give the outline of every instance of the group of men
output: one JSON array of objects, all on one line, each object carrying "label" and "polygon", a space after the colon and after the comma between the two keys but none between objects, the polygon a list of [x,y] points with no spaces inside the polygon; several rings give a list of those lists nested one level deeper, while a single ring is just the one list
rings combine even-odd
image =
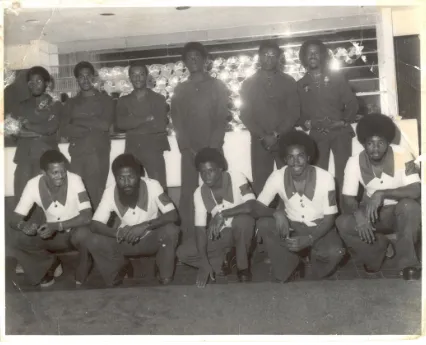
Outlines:
[{"label": "group of men", "polygon": [[[94,87],[95,68],[89,62],[80,62],[73,70],[81,92],[61,106],[44,93],[51,77],[43,67],[34,67],[27,72],[28,84],[32,97],[19,105],[13,115],[22,122],[15,158],[15,195],[18,202],[7,233],[19,264],[17,270],[26,274],[31,283],[49,287],[62,272],[62,265],[51,252],[73,249],[80,251],[75,277],[77,284],[85,283],[94,263],[108,286],[114,286],[133,274],[129,256],[155,255],[159,282],[166,285],[173,280],[176,260],[198,268],[196,285],[203,288],[208,281],[229,273],[229,254],[235,246],[238,277],[241,282],[251,281],[250,258],[255,231],[263,242],[271,262],[275,279],[280,282],[288,282],[304,256],[310,253],[312,278],[322,278],[334,272],[348,246],[369,271],[379,271],[385,259],[397,255],[400,269],[420,269],[415,247],[420,235],[420,179],[411,156],[392,144],[396,129],[390,118],[380,114],[368,115],[357,125],[357,136],[365,150],[351,158],[352,127],[358,108],[356,99],[345,79],[329,70],[327,49],[321,41],[309,40],[300,48],[300,60],[308,72],[298,83],[278,69],[282,53],[277,43],[266,41],[259,48],[260,70],[242,84],[241,118],[251,135],[251,152],[253,184],[240,172],[228,171],[222,148],[228,116],[228,91],[226,85],[206,73],[207,50],[200,42],[185,44],[182,57],[191,76],[175,88],[171,104],[171,115],[182,157],[181,192],[178,212],[167,193],[164,151],[170,150],[166,129],[168,108],[164,97],[147,88],[148,69],[142,62],[130,64],[129,75],[134,91],[118,100],[116,107],[111,98]],[[105,188],[110,166],[110,128],[114,123],[127,134],[125,152],[114,160],[111,168],[116,181],[112,187]],[[58,150],[58,137],[68,137],[71,163]],[[334,154],[336,183],[328,168],[330,149]],[[397,240],[393,243],[385,236],[386,232],[396,232]],[[359,183],[366,189],[362,200],[357,199]],[[35,203],[42,212],[30,214]],[[310,133],[293,130],[298,124]],[[110,214],[116,214],[118,222],[110,222]],[[204,183],[198,187],[199,175]]]}]

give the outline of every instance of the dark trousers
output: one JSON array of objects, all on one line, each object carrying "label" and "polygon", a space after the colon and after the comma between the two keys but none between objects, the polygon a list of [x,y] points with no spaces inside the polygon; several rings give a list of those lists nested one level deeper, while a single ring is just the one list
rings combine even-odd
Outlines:
[{"label": "dark trousers", "polygon": [[156,255],[156,263],[161,278],[169,278],[173,277],[175,260],[175,256],[179,233],[178,227],[173,224],[169,224],[157,229],[156,229],[136,244],[130,244],[126,242],[117,243],[116,238],[109,237],[98,234],[93,234],[89,237],[87,245],[89,250],[92,255],[96,265],[100,272],[105,282],[109,286],[114,285],[122,280],[123,276],[122,274],[124,269],[129,263],[129,256],[147,256]]},{"label": "dark trousers", "polygon": [[165,159],[163,154],[164,152],[152,147],[126,147],[126,153],[129,153],[135,156],[142,164],[146,170],[149,178],[156,180],[160,183],[165,190],[167,190],[166,171]]},{"label": "dark trousers", "polygon": [[194,193],[198,185],[199,174],[194,164],[194,156],[190,150],[183,150],[181,153],[181,185],[179,205],[179,212],[181,220],[181,225],[183,240],[195,236],[194,229],[194,203],[193,199]]},{"label": "dark trousers", "polygon": [[344,176],[344,171],[348,160],[352,153],[352,139],[353,137],[349,131],[333,131],[325,135],[316,131],[312,130],[309,135],[316,141],[317,149],[317,156],[316,165],[321,168],[328,171],[330,155],[330,150],[332,151],[334,156],[335,174],[339,195],[342,191]]},{"label": "dark trousers", "polygon": [[[254,226],[255,222],[253,218],[247,215],[240,215],[233,218],[232,227],[223,229],[220,238],[214,241],[208,239],[207,250],[208,259],[215,273],[221,272],[220,271],[226,255],[234,247],[236,247],[236,254],[237,268],[240,270],[247,269],[249,266],[248,256],[254,232]],[[188,265],[196,267],[199,267],[200,258],[198,252],[196,244],[196,238],[194,237],[185,241],[182,245],[178,247],[177,254],[179,261]]]},{"label": "dark trousers", "polygon": [[56,259],[55,252],[61,251],[79,250],[79,262],[77,267],[75,276],[77,281],[83,282],[87,279],[92,263],[90,255],[85,246],[87,240],[91,233],[89,227],[80,227],[71,230],[70,232],[57,232],[52,238],[44,239],[38,236],[28,236],[21,231],[13,230],[9,231],[11,238],[11,246],[14,251],[15,256],[19,264],[21,264],[27,277],[31,284],[39,284],[47,272],[52,266]]},{"label": "dark trousers", "polygon": [[92,206],[96,210],[101,200],[106,184],[110,167],[110,151],[108,147],[104,150],[94,151],[83,154],[76,154],[71,156],[71,161],[70,170],[81,177],[91,200]]},{"label": "dark trousers", "polygon": [[373,270],[379,270],[384,260],[389,241],[385,234],[396,233],[397,239],[395,245],[396,258],[399,270],[411,266],[417,266],[419,263],[415,249],[415,245],[419,239],[421,231],[421,209],[420,204],[411,199],[402,199],[395,205],[384,206],[379,211],[379,221],[375,225],[375,241],[371,244],[362,241],[356,229],[356,223],[353,215],[342,215],[337,218],[336,223],[337,227],[342,238],[348,247],[351,248],[358,260]]},{"label": "dark trousers", "polygon": [[267,151],[263,146],[261,142],[256,137],[252,135],[251,138],[251,160],[253,183],[253,188],[256,195],[260,194],[264,186],[266,181],[274,169],[274,161],[279,169],[284,166],[284,163],[280,157],[277,150],[273,151]]},{"label": "dark trousers", "polygon": [[[298,266],[301,259],[299,253],[290,251],[287,246],[285,240],[280,238],[276,231],[276,223],[274,218],[270,217],[262,218],[258,221],[258,228],[265,243],[266,249],[271,262],[275,278],[283,282],[287,281]],[[317,240],[310,249],[310,257],[312,265],[312,278],[320,279],[327,276],[334,270],[345,254],[342,241],[337,233],[336,229],[331,229],[326,235]],[[294,229],[290,236],[307,236],[313,234],[315,227],[309,227],[302,223],[294,222],[290,222],[290,226]]]}]

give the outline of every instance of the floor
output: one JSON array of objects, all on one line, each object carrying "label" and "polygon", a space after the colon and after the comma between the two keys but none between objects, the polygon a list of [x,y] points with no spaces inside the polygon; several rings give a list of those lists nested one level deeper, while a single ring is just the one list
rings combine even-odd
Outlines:
[{"label": "floor", "polygon": [[75,253],[60,256],[64,269],[64,275],[51,287],[43,290],[28,285],[22,275],[15,275],[14,268],[17,262],[12,258],[6,258],[6,334],[220,334],[416,334],[420,333],[421,307],[421,282],[402,281],[391,260],[385,264],[381,273],[367,274],[362,267],[347,256],[333,276],[321,281],[308,281],[303,277],[303,273],[296,275],[294,281],[287,284],[271,283],[270,265],[266,263],[264,253],[257,253],[252,261],[253,282],[248,284],[238,284],[235,273],[223,278],[201,290],[194,286],[196,270],[183,265],[177,265],[174,283],[169,286],[159,286],[154,277],[154,260],[150,258],[132,260],[136,277],[126,280],[121,287],[110,289],[104,288],[99,273],[94,269],[86,285],[80,288],[75,287],[72,273],[75,265]]}]

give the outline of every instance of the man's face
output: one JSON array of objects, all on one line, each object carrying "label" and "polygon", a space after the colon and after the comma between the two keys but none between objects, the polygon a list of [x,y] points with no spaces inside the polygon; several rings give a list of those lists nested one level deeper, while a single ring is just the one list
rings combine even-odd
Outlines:
[{"label": "man's face", "polygon": [[200,72],[204,70],[205,60],[201,53],[199,51],[193,50],[195,51],[191,51],[187,52],[184,62],[190,73]]},{"label": "man's face", "polygon": [[320,67],[321,61],[320,47],[317,45],[309,45],[306,50],[306,54],[305,58],[307,62],[307,67],[312,70]]},{"label": "man's face", "polygon": [[79,72],[77,78],[77,82],[79,86],[82,91],[88,91],[90,90],[94,87],[93,82],[94,84],[94,76],[92,72],[89,68],[81,68]]},{"label": "man's face", "polygon": [[32,95],[36,97],[42,95],[46,90],[48,83],[44,81],[44,79],[39,75],[36,74],[31,76],[30,80],[28,82],[28,86]]},{"label": "man's face", "polygon": [[146,87],[147,82],[147,78],[148,76],[144,68],[139,66],[131,67],[129,71],[129,77],[134,89],[141,89]]},{"label": "man's face", "polygon": [[207,163],[202,163],[199,168],[199,170],[201,177],[203,181],[207,186],[211,188],[215,186],[218,182],[221,179],[223,170],[214,162],[205,162]]},{"label": "man's face", "polygon": [[262,70],[266,70],[268,71],[275,70],[277,67],[279,61],[280,55],[275,49],[271,48],[267,48],[260,51],[259,56],[260,65]]},{"label": "man's face", "polygon": [[67,177],[67,171],[65,165],[65,163],[61,162],[63,163],[53,163],[49,164],[47,170],[43,171],[43,175],[47,177],[47,178],[51,184],[57,187],[59,187],[66,183]]},{"label": "man's face", "polygon": [[116,177],[116,182],[119,189],[120,190],[126,195],[132,195],[138,191],[139,186],[140,176],[133,168],[127,167],[122,167],[118,172]]},{"label": "man's face", "polygon": [[304,147],[297,145],[289,146],[287,149],[286,161],[289,168],[292,176],[297,177],[302,175],[308,166],[310,157],[308,156]]},{"label": "man's face", "polygon": [[370,160],[378,162],[379,161],[384,157],[388,149],[389,145],[389,144],[384,138],[377,136],[372,136],[366,140],[364,147],[368,156]]}]

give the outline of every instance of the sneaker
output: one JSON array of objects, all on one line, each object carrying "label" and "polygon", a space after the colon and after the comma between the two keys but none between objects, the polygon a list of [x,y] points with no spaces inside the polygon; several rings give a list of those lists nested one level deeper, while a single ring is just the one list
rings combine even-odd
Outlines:
[{"label": "sneaker", "polygon": [[242,270],[238,270],[238,271],[237,275],[240,282],[250,282],[252,278],[252,277],[251,273],[249,269],[246,269]]},{"label": "sneaker", "polygon": [[48,274],[46,274],[42,281],[40,283],[40,287],[45,288],[46,288],[54,284],[55,282],[55,281],[54,277]]},{"label": "sneaker", "polygon": [[16,266],[15,271],[16,274],[24,274],[24,270],[22,266],[18,263]]},{"label": "sneaker", "polygon": [[60,277],[63,273],[63,270],[62,265],[59,259],[56,259],[56,260],[52,265],[48,272],[49,275],[54,277],[56,278]]},{"label": "sneaker", "polygon": [[396,254],[395,251],[393,244],[389,242],[386,252],[385,256],[386,256],[387,259],[392,259],[395,255]]},{"label": "sneaker", "polygon": [[59,264],[54,271],[53,277],[54,276],[56,278],[60,277],[63,273],[63,271],[62,264]]}]

